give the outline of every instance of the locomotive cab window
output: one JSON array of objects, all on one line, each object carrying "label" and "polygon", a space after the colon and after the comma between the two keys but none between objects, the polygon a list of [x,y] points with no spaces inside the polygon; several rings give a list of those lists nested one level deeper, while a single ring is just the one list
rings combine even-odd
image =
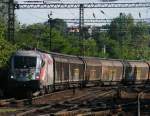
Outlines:
[{"label": "locomotive cab window", "polygon": [[36,57],[24,56],[15,56],[14,59],[14,68],[35,68],[36,67],[36,63],[37,59]]}]

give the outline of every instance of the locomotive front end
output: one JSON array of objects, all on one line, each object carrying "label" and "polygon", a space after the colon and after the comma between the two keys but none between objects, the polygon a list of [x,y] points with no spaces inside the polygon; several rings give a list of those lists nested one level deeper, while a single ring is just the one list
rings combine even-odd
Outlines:
[{"label": "locomotive front end", "polygon": [[11,86],[8,88],[15,89],[17,92],[17,90],[21,90],[21,91],[25,90],[34,92],[35,91],[36,91],[40,89],[40,82],[39,78],[40,70],[41,59],[39,54],[37,53],[39,52],[33,51],[19,51],[14,55],[13,56],[11,60],[11,75],[10,82],[9,86]]}]

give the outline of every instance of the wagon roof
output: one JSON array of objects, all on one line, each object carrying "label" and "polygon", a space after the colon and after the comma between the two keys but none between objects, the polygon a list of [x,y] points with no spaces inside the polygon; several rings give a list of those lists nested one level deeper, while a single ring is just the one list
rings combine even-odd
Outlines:
[{"label": "wagon roof", "polygon": [[128,62],[132,65],[130,66],[143,67],[149,67],[147,63],[145,62],[140,62],[134,61],[130,61]]}]

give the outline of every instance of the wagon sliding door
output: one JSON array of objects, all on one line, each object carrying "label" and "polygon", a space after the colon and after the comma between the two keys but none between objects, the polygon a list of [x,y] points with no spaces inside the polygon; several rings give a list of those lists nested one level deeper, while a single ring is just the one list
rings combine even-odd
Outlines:
[{"label": "wagon sliding door", "polygon": [[116,60],[117,61],[114,60],[112,61],[113,65],[112,73],[113,77],[112,75],[113,79],[113,81],[112,79],[113,83],[120,82],[122,80],[123,76],[123,70],[124,72],[123,67],[122,61]]},{"label": "wagon sliding door", "polygon": [[102,68],[102,75],[101,79],[104,83],[109,84],[109,81],[110,83],[113,79],[112,71],[113,69],[113,65],[111,61],[107,60],[101,60]]},{"label": "wagon sliding door", "polygon": [[55,63],[55,84],[61,83],[62,81],[62,63],[57,61]]},{"label": "wagon sliding door", "polygon": [[62,83],[65,83],[63,84],[68,83],[69,83],[69,63],[68,62],[64,62],[63,64],[62,62]]},{"label": "wagon sliding door", "polygon": [[101,60],[102,66],[102,76],[101,80],[106,84],[116,84],[116,83],[121,81],[123,73],[123,65],[121,61],[117,60]]},{"label": "wagon sliding door", "polygon": [[132,66],[132,70],[129,76],[131,78],[133,78],[134,82],[139,83],[141,83],[143,81],[147,81],[148,79],[149,70],[149,66],[146,62],[142,62],[141,60],[141,62],[137,61],[129,61],[130,65]]},{"label": "wagon sliding door", "polygon": [[69,80],[69,66],[68,59],[64,57],[60,56],[54,56],[55,62],[55,85],[59,85],[62,84],[63,85],[64,84],[68,84]]},{"label": "wagon sliding door", "polygon": [[69,64],[70,69],[69,76],[70,74],[69,82],[72,83],[77,84],[84,79],[84,65],[82,60],[81,60],[77,57],[72,57],[71,59],[70,57]]},{"label": "wagon sliding door", "polygon": [[102,74],[101,69],[101,64],[99,59],[93,58],[85,58],[86,66],[86,76],[85,77],[87,82],[90,83],[97,83],[95,82],[99,83],[101,78],[101,72]]}]

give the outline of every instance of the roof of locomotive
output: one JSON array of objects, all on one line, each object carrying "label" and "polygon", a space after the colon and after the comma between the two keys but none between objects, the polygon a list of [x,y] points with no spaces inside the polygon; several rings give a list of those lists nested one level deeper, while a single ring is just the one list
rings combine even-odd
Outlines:
[{"label": "roof of locomotive", "polygon": [[40,56],[40,55],[39,51],[33,50],[20,50],[16,51],[17,52],[13,55],[16,56],[30,56],[35,57]]}]

